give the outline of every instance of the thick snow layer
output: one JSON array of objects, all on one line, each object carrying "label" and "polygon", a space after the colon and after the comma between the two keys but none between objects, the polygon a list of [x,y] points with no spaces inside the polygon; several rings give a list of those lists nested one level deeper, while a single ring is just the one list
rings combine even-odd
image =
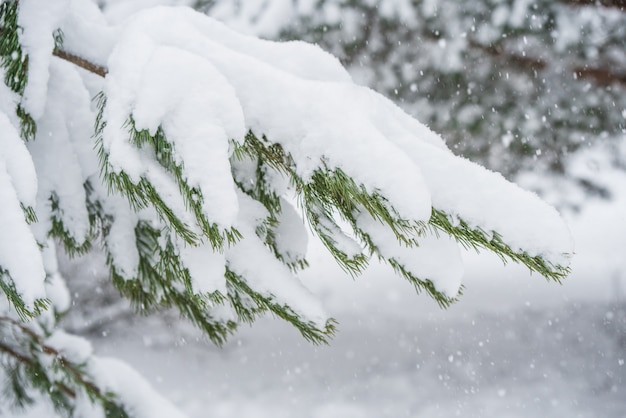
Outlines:
[{"label": "thick snow layer", "polygon": [[37,243],[25,219],[21,204],[32,205],[37,189],[37,182],[34,173],[33,163],[17,132],[4,113],[0,112],[0,203],[0,266],[11,276],[17,292],[22,298],[27,308],[31,309],[36,298],[45,298],[44,284],[45,274],[43,262]]},{"label": "thick snow layer", "polygon": [[63,49],[66,51],[88,60],[94,63],[106,63],[107,59],[111,52],[118,36],[118,27],[110,25],[106,18],[102,13],[97,4],[91,0],[70,0],[70,5],[60,26],[64,36]]},{"label": "thick snow layer", "polygon": [[281,213],[277,216],[279,223],[275,231],[276,250],[282,255],[285,263],[293,263],[303,259],[306,255],[308,244],[308,234],[303,220],[299,214],[289,201],[281,198]]},{"label": "thick snow layer", "polygon": [[[229,160],[229,138],[243,138],[245,134],[242,110],[228,81],[209,63],[185,51],[169,47],[157,47],[149,58],[139,85],[133,116],[138,130],[146,129],[153,134],[162,126],[174,148],[174,160],[181,167],[188,185],[199,189],[203,198],[203,210],[211,221],[224,228],[231,227],[237,212],[237,203]],[[133,57],[120,54],[116,57],[125,62]],[[111,64],[113,75],[118,66]],[[135,54],[130,49],[125,52]],[[114,98],[109,94],[109,101]],[[111,101],[110,106],[117,105]]]},{"label": "thick snow layer", "polygon": [[[90,233],[85,181],[97,182],[97,153],[89,147],[94,115],[89,99],[85,74],[66,62],[51,56],[53,31],[60,26],[69,36],[66,48],[109,68],[103,87],[107,102],[102,146],[113,172],[124,172],[133,182],[148,181],[174,215],[195,234],[203,236],[189,200],[199,199],[204,217],[223,230],[235,226],[245,237],[223,254],[213,254],[208,247],[191,248],[178,241],[177,249],[197,292],[224,291],[223,273],[225,264],[258,286],[258,291],[283,303],[293,301],[295,310],[318,324],[325,322],[320,308],[257,236],[256,228],[268,214],[238,191],[233,177],[246,187],[256,176],[245,163],[231,163],[233,148],[242,143],[248,130],[280,146],[290,157],[294,172],[306,183],[317,171],[342,170],[370,193],[382,195],[403,219],[428,222],[433,207],[489,233],[497,232],[513,250],[541,256],[554,264],[567,265],[573,251],[569,232],[554,209],[495,174],[453,155],[435,133],[371,90],[355,85],[338,60],[315,46],[299,42],[276,43],[238,34],[219,22],[187,8],[157,7],[139,12],[111,27],[104,15],[87,0],[67,0],[51,4],[35,0],[20,2],[21,40],[29,57],[29,84],[23,101],[38,123],[37,138],[25,149],[18,137],[3,140],[14,157],[4,159],[7,203],[16,195],[10,219],[18,218],[20,204],[35,205],[40,224],[33,229],[42,243],[50,229],[52,209],[72,239],[81,245]],[[394,236],[370,223],[363,223],[384,256],[398,262],[421,279],[430,279],[444,294],[455,295],[462,270],[458,250],[452,240],[424,238],[415,253],[398,245]],[[105,240],[114,268],[125,279],[137,275],[138,257],[134,230],[139,221],[148,221],[157,228],[167,227],[150,209],[136,214],[120,197],[108,196],[102,185],[93,185],[95,199],[112,221]],[[297,213],[285,204],[276,233],[276,249],[289,264],[302,258],[307,244],[305,230]],[[150,146],[138,147],[128,141],[128,122],[131,116],[136,128],[154,134],[162,128],[171,149],[171,156],[187,185],[199,193],[182,197],[179,184]],[[349,257],[360,253],[362,248],[330,220],[322,226]],[[266,172],[267,188],[284,198],[289,187],[283,175]],[[380,12],[391,15],[400,12],[407,4],[400,0],[387,4]],[[83,37],[94,44],[89,52],[69,38]],[[15,97],[11,95],[0,104],[7,109]],[[29,151],[36,166],[37,181],[33,177]],[[32,234],[26,234],[23,242],[32,242]],[[245,6],[260,10],[259,2]]]},{"label": "thick snow layer", "polygon": [[125,0],[105,0],[99,2],[99,6],[103,9],[103,13],[107,20],[113,23],[120,23],[126,20],[130,16],[137,12],[147,8],[161,5],[162,6],[180,6],[184,5],[191,6],[197,1],[193,0],[135,0],[131,1]]},{"label": "thick snow layer", "polygon": [[4,163],[7,174],[10,178],[19,201],[26,206],[34,207],[37,193],[37,177],[33,160],[24,143],[6,114],[0,111],[0,158]]},{"label": "thick snow layer", "polygon": [[75,69],[71,64],[55,58],[50,62],[49,73],[50,79],[47,98],[43,113],[37,123],[37,133],[34,141],[29,142],[28,148],[36,166],[39,186],[38,191],[37,211],[38,219],[45,227],[45,231],[50,230],[52,210],[50,200],[52,196],[59,203],[56,212],[70,236],[80,245],[87,239],[90,230],[89,217],[85,204],[86,198],[84,183],[89,175],[94,174],[97,169],[92,158],[85,158],[85,154],[91,155],[94,153],[84,150],[87,141],[91,136],[93,115],[89,111],[89,98]]},{"label": "thick snow layer", "polygon": [[184,267],[188,269],[191,280],[193,291],[198,294],[212,293],[218,291],[223,295],[227,294],[226,285],[224,277],[226,260],[223,254],[218,252],[214,252],[210,244],[203,244],[196,246],[192,246],[179,239],[177,245],[180,250],[180,259]]},{"label": "thick snow layer", "polygon": [[[368,89],[354,85],[336,60],[310,45],[262,41],[234,33],[218,22],[185,8],[156,8],[139,13],[128,20],[108,63],[110,70],[105,90],[109,101],[105,118],[109,123],[104,135],[106,148],[115,169],[126,171],[135,180],[159,168],[147,169],[151,157],[128,145],[123,127],[128,115],[133,114],[139,127],[154,131],[161,125],[172,144],[179,162],[190,160],[185,166],[185,178],[202,190],[208,219],[224,227],[231,226],[237,210],[230,176],[220,176],[228,171],[229,140],[241,141],[243,132],[249,129],[282,146],[292,157],[296,173],[306,181],[319,169],[341,169],[372,193],[383,194],[403,218],[428,221],[433,206],[465,221],[489,234],[496,230],[513,250],[541,256],[554,264],[567,265],[573,249],[569,232],[556,211],[531,194],[506,181],[500,176],[453,155],[438,136],[386,99]],[[215,97],[200,97],[188,93],[211,88]],[[182,96],[191,97],[190,108],[181,104]],[[174,212],[185,218],[185,210],[182,206]],[[157,91],[149,87],[155,82],[164,88]],[[449,289],[459,286],[456,279]],[[189,121],[200,119],[199,125]]]},{"label": "thick snow layer", "polygon": [[0,210],[0,266],[9,273],[17,291],[28,309],[32,309],[35,299],[45,298],[44,287],[45,273],[39,250],[34,237],[24,218],[24,214],[6,169],[4,161],[0,161],[0,200],[2,204]]},{"label": "thick snow layer", "polygon": [[45,340],[45,344],[57,350],[59,354],[71,362],[77,364],[81,364],[88,360],[93,353],[93,349],[91,344],[89,341],[82,337],[71,335],[61,330],[55,330],[52,335]]},{"label": "thick snow layer", "polygon": [[97,386],[105,393],[110,391],[117,394],[121,402],[132,416],[138,418],[185,418],[184,414],[172,404],[157,393],[148,382],[133,369],[125,363],[119,360],[111,358],[100,358],[95,356],[90,358],[87,368],[95,380]]},{"label": "thick snow layer", "polygon": [[106,202],[105,210],[114,218],[108,234],[105,238],[107,250],[111,255],[112,264],[118,274],[125,279],[131,279],[137,277],[139,264],[139,254],[137,249],[135,229],[138,221],[137,215],[131,209],[126,201],[122,198],[118,196],[112,196]]},{"label": "thick snow layer", "polygon": [[[556,210],[544,202],[532,192],[528,192],[509,182],[502,175],[490,171],[468,160],[455,156],[445,147],[434,133],[405,114],[390,102],[380,104],[378,113],[371,112],[369,116],[385,127],[386,138],[407,153],[419,168],[430,193],[433,206],[453,216],[458,216],[473,226],[489,232],[497,231],[511,248],[516,251],[526,251],[532,256],[539,255],[553,263],[565,266],[569,264],[569,258],[574,251],[570,232]],[[362,90],[358,102],[376,102],[380,99],[372,91]],[[401,125],[384,124],[383,120],[389,120],[395,118],[404,123]],[[418,140],[423,137],[428,140]]]},{"label": "thick snow layer", "polygon": [[[14,126],[19,126],[20,122],[19,118],[16,113],[15,110],[20,101],[20,98],[18,94],[14,92],[7,86],[3,83],[0,83],[0,113],[4,113],[7,118],[8,116],[10,123]],[[5,79],[6,73],[4,68],[0,68],[0,79]]]},{"label": "thick snow layer", "polygon": [[20,37],[20,42],[29,59],[28,64],[28,81],[24,93],[23,107],[34,119],[38,119],[43,113],[46,100],[48,80],[49,76],[48,69],[51,58],[51,53],[54,48],[54,40],[52,35],[59,26],[69,7],[70,0],[57,0],[53,1],[43,0],[20,0],[19,5],[18,24],[23,30],[18,32]]},{"label": "thick snow layer", "polygon": [[55,244],[53,240],[49,239],[46,246],[41,249],[46,274],[45,287],[46,296],[50,301],[55,313],[61,314],[66,312],[71,306],[71,297],[64,279],[59,272],[58,267],[57,257]]}]

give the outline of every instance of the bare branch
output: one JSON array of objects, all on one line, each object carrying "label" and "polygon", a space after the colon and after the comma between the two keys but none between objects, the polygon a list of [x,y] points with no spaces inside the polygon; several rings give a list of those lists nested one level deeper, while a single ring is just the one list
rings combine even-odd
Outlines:
[{"label": "bare branch", "polygon": [[618,73],[605,68],[576,67],[573,71],[576,76],[580,78],[586,78],[594,80],[597,84],[606,85],[617,83],[626,86],[626,72]]},{"label": "bare branch", "polygon": [[54,48],[53,55],[72,63],[84,69],[102,77],[106,77],[108,70],[106,67],[99,65],[93,63],[83,58],[65,51],[58,48]]},{"label": "bare branch", "polygon": [[560,0],[566,4],[576,6],[598,6],[610,8],[617,8],[623,11],[626,11],[626,0]]},{"label": "bare branch", "polygon": [[[503,62],[515,67],[532,71],[540,71],[545,69],[549,66],[549,62],[541,58],[524,56],[519,55],[507,52],[504,48],[493,45],[484,45],[476,41],[470,40],[469,45],[473,48],[478,49],[492,56],[500,58]],[[604,67],[590,67],[586,65],[574,65],[572,71],[578,79],[589,79],[602,86],[610,85],[616,83],[626,86],[626,72],[620,72],[611,70]]]}]

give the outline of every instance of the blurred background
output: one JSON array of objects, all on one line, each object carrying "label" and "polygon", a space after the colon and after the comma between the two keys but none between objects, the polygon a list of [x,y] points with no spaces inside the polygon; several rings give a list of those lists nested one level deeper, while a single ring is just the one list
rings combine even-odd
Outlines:
[{"label": "blurred background", "polygon": [[503,266],[501,260],[486,254],[465,253],[465,296],[445,312],[382,265],[373,265],[363,276],[353,280],[345,275],[319,245],[313,243],[308,257],[311,267],[302,278],[340,323],[338,335],[330,346],[312,347],[287,326],[271,318],[239,332],[224,348],[213,347],[169,311],[156,318],[138,318],[109,286],[99,253],[63,263],[76,308],[64,322],[67,329],[90,336],[99,352],[124,358],[145,374],[157,388],[194,417],[613,417],[626,417],[626,99],[626,2],[622,0],[173,0],[110,0],[98,2],[111,22],[120,22],[139,9],[159,4],[191,6],[244,33],[279,41],[302,40],[315,43],[339,58],[356,81],[382,93],[444,137],[452,151],[500,173],[555,205],[568,221],[577,246],[571,276],[560,285],[548,282],[518,266]]}]

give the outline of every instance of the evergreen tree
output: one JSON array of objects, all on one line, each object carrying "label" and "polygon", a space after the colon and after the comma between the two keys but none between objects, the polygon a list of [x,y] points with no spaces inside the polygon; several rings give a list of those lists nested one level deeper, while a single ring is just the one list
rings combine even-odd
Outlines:
[{"label": "evergreen tree", "polygon": [[445,307],[460,297],[462,268],[458,246],[488,250],[557,282],[566,277],[571,247],[569,232],[554,209],[499,176],[452,154],[438,136],[378,94],[356,85],[335,58],[306,43],[273,43],[243,36],[192,9],[159,7],[142,11],[115,28],[109,24],[93,0],[7,0],[0,2],[0,142],[0,286],[7,299],[0,300],[0,352],[5,396],[16,407],[29,405],[37,395],[48,398],[59,412],[67,415],[172,417],[182,415],[123,363],[95,356],[87,340],[66,333],[56,325],[71,303],[56,262],[55,244],[76,257],[99,245],[105,253],[112,283],[142,314],[173,306],[219,345],[239,326],[269,312],[293,325],[312,343],[328,342],[336,323],[297,279],[298,272],[306,266],[307,226],[347,272],[356,276],[374,256]]}]

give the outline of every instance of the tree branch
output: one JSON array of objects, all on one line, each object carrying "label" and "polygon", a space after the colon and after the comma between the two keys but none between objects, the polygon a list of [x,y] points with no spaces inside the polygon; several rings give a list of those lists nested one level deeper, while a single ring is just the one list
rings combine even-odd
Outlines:
[{"label": "tree branch", "polygon": [[[56,349],[45,344],[42,338],[32,330],[12,318],[0,316],[0,321],[4,321],[18,329],[23,333],[29,336],[40,348],[42,352],[55,358],[59,363],[63,367],[82,385],[98,398],[105,399],[105,397],[99,388],[92,382],[86,380],[80,370]],[[4,344],[0,343],[0,350],[10,355],[27,366],[31,367],[35,367],[35,362],[24,354],[20,354]],[[75,392],[61,382],[52,382],[56,385],[65,393],[72,397],[76,396]]]},{"label": "tree branch", "polygon": [[[31,359],[26,356],[21,354],[14,350],[10,347],[0,342],[0,352],[3,352],[11,356],[26,366],[32,368],[36,367],[34,363]],[[58,381],[54,381],[56,382],[52,382],[57,388],[68,396],[72,398],[76,398],[76,392],[70,388],[63,383]]]},{"label": "tree branch", "polygon": [[585,66],[583,67],[575,67],[573,71],[576,76],[580,78],[586,78],[591,79],[602,85],[606,85],[614,83],[618,83],[626,86],[626,73],[620,73],[612,71],[606,68],[590,68]]},{"label": "tree branch", "polygon": [[599,6],[609,8],[616,8],[625,11],[626,9],[626,0],[560,0],[566,4],[576,6]]},{"label": "tree branch", "polygon": [[[523,56],[507,52],[501,47],[494,45],[485,45],[473,40],[469,40],[469,45],[474,48],[494,57],[500,58],[509,65],[533,71],[540,71],[548,68],[549,62],[542,58]],[[593,80],[596,84],[604,86],[616,83],[626,87],[626,73],[614,71],[603,67],[590,67],[586,65],[576,65],[571,69],[578,79],[588,79]]]},{"label": "tree branch", "polygon": [[31,359],[26,356],[19,353],[7,345],[0,343],[0,351],[5,353],[9,355],[25,365],[30,367],[34,367],[34,365]]},{"label": "tree branch", "polygon": [[86,70],[102,77],[106,77],[108,70],[106,67],[95,64],[83,58],[58,48],[53,49],[53,55],[72,63]]}]

